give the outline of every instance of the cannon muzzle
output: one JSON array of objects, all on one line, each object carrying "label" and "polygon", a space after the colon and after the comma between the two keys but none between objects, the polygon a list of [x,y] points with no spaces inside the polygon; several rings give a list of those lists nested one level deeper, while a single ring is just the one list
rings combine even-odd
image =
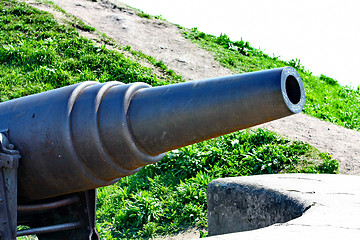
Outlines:
[{"label": "cannon muzzle", "polygon": [[304,106],[305,98],[304,88],[299,74],[291,67],[278,69],[156,87],[141,83],[123,84],[119,82],[98,83],[94,82],[85,82],[5,102],[0,104],[0,129],[5,132],[9,140],[21,154],[18,171],[18,202],[27,202],[96,188],[114,183],[120,178],[137,172],[142,166],[159,161],[167,151],[300,112]]}]

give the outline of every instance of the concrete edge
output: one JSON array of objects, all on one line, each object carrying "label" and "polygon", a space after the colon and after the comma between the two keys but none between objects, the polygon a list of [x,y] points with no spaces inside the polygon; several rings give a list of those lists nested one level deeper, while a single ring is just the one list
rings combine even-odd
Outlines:
[{"label": "concrete edge", "polygon": [[[265,237],[269,239],[302,239],[306,237],[320,239],[329,239],[329,234],[331,234],[330,240],[336,237],[345,237],[349,239],[358,239],[360,235],[360,176],[316,174],[277,174],[218,179],[208,185],[209,235],[224,234],[210,237],[207,239],[261,239]],[[231,233],[235,227],[243,232]],[[300,215],[295,215],[302,211]]]}]

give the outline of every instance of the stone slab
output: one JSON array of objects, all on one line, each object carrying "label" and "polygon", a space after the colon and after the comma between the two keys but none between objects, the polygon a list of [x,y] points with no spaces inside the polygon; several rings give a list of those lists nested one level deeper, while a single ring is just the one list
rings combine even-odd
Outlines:
[{"label": "stone slab", "polygon": [[232,239],[305,239],[334,239],[342,237],[348,239],[360,239],[360,176],[316,174],[278,174],[274,175],[263,175],[218,179],[211,182],[208,187],[209,235],[224,234],[210,237],[209,240]]}]

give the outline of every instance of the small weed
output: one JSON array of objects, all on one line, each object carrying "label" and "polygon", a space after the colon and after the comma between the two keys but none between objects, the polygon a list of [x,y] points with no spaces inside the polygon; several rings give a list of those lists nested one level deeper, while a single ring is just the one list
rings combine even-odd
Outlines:
[{"label": "small weed", "polygon": [[158,15],[153,17],[156,19],[166,21],[166,20],[162,15]]},{"label": "small weed", "polygon": [[137,13],[138,16],[142,18],[151,19],[152,19],[152,16],[149,14],[145,13],[141,11]]},{"label": "small weed", "polygon": [[206,231],[201,230],[199,231],[200,233],[200,238],[204,238],[208,237],[208,232]]},{"label": "small weed", "polygon": [[334,79],[326,76],[326,75],[320,74],[322,75],[318,78],[323,81],[327,84],[332,85],[339,85],[339,83]]}]

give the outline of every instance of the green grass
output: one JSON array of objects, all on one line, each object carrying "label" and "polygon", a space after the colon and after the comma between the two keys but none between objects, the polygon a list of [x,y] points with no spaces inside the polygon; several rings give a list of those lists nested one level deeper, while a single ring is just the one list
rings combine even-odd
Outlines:
[{"label": "green grass", "polygon": [[360,131],[360,88],[354,89],[348,87],[340,86],[337,81],[324,75],[319,77],[315,76],[301,65],[300,60],[296,59],[288,61],[284,61],[275,56],[271,57],[260,50],[253,47],[246,41],[231,41],[227,34],[222,34],[218,37],[200,32],[195,28],[190,30],[179,27],[182,31],[184,36],[203,48],[215,54],[217,60],[224,66],[230,69],[235,73],[241,73],[281,67],[287,66],[291,66],[297,69],[303,80],[306,93],[306,103],[304,108],[304,112],[315,117],[355,130]]},{"label": "green grass", "polygon": [[217,178],[261,174],[286,173],[300,172],[305,173],[337,173],[338,163],[327,154],[321,153],[309,145],[301,142],[293,142],[280,137],[273,133],[261,129],[254,132],[248,131],[241,131],[169,152],[163,160],[155,164],[144,167],[139,173],[122,179],[115,185],[98,190],[98,203],[97,207],[98,229],[104,239],[138,239],[149,238],[155,235],[165,235],[175,233],[189,226],[195,226],[206,230],[207,224],[206,187],[210,181]]},{"label": "green grass", "polygon": [[[143,67],[138,63],[115,51],[108,50],[105,45],[98,45],[87,39],[80,37],[76,29],[71,26],[59,25],[51,15],[15,1],[2,1],[0,5],[0,85],[1,93],[0,102],[15,98],[52,89],[75,83],[89,80],[102,82],[111,81],[120,81],[126,83],[140,81],[155,86],[181,80],[173,73],[174,78],[160,79],[155,76],[151,69]],[[160,66],[161,69],[167,66]]]},{"label": "green grass", "polygon": [[[243,131],[172,151],[159,163],[145,167],[137,174],[124,178],[118,184],[98,189],[98,228],[102,239],[131,239],[170,234],[191,226],[206,228],[206,185],[210,180],[221,177],[271,173],[303,172],[318,173],[337,173],[338,163],[331,156],[319,152],[307,144],[287,140],[267,131],[259,130],[255,132]],[[131,55],[131,60],[118,51],[109,50],[105,44],[98,44],[81,37],[75,27],[82,28],[72,23],[78,20],[71,18],[67,25],[58,24],[52,15],[38,10],[13,0],[0,1],[0,77],[1,101],[36,93],[87,80],[92,80],[101,82],[112,81],[131,82],[142,81],[155,86],[181,81],[181,77],[177,75],[161,61],[132,50],[127,46],[115,46]],[[236,57],[229,54],[225,60],[218,60],[228,67],[233,66],[233,70],[240,65],[237,61],[243,57],[249,60],[241,71],[248,71],[282,66],[282,62],[275,58],[271,58],[255,49],[252,49],[248,43],[242,42],[231,45],[224,34],[219,38],[214,38],[221,51],[237,52]],[[324,76],[318,82],[320,88],[339,87],[337,83]],[[163,72],[163,76],[157,77],[151,69],[144,67],[139,63],[145,59]],[[299,68],[302,75],[306,73],[298,61],[289,63]],[[204,35],[195,31],[188,31],[187,38],[197,34]],[[354,91],[341,88],[344,93],[352,95]],[[104,35],[105,42],[113,42]],[[63,12],[63,10],[51,4],[57,10]],[[314,92],[314,100],[318,101]],[[202,42],[203,37],[198,37]],[[269,60],[264,62],[263,58]]]}]

